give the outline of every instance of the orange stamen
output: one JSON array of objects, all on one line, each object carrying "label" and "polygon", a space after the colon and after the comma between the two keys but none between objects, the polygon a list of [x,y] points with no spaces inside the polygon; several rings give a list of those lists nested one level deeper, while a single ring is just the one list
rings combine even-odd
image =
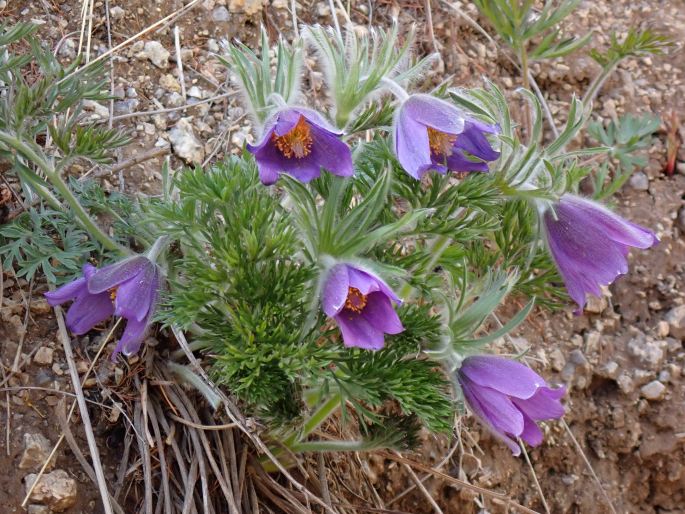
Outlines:
[{"label": "orange stamen", "polygon": [[347,299],[345,303],[345,308],[357,313],[361,313],[367,303],[367,295],[362,294],[360,290],[354,287],[349,287]]},{"label": "orange stamen", "polygon": [[276,146],[286,158],[290,158],[294,157],[300,159],[310,154],[313,142],[310,131],[310,128],[304,116],[300,115],[298,122],[291,130],[282,136],[278,136],[274,133],[271,138]]},{"label": "orange stamen", "polygon": [[453,146],[457,139],[456,135],[446,133],[438,130],[431,127],[427,127],[429,141],[429,145],[433,153],[446,157],[449,157],[453,151]]},{"label": "orange stamen", "polygon": [[111,301],[115,301],[117,294],[117,292],[118,288],[116,287],[109,290],[109,293]]}]

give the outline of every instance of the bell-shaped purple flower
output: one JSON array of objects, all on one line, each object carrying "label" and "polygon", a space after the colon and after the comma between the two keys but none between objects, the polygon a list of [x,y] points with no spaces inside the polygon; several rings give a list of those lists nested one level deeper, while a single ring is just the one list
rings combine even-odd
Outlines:
[{"label": "bell-shaped purple flower", "polygon": [[537,446],[542,442],[543,434],[535,422],[543,420],[561,418],[565,412],[559,400],[565,393],[564,386],[554,389],[550,388],[543,378],[526,366],[518,362],[496,356],[473,356],[465,358],[457,374],[457,378],[462,390],[464,398],[472,413],[498,438],[505,442],[514,455],[518,456],[521,451],[515,439],[520,438],[532,446]]},{"label": "bell-shaped purple flower", "polygon": [[423,94],[411,95],[399,108],[394,122],[394,147],[397,158],[406,172],[416,179],[420,179],[427,171],[434,170],[444,174],[448,171],[461,172],[479,171],[488,172],[488,161],[493,161],[499,158],[500,153],[494,150],[486,135],[499,133],[498,127],[481,122],[466,115],[454,105],[444,100]]},{"label": "bell-shaped purple flower", "polygon": [[585,305],[587,293],[598,296],[602,294],[600,286],[610,284],[620,275],[628,271],[627,256],[630,247],[645,249],[655,245],[658,241],[656,235],[650,230],[625,220],[598,203],[569,194],[565,194],[543,214],[544,225],[549,249],[556,263],[570,296],[580,306],[575,313],[580,314]]},{"label": "bell-shaped purple flower", "polygon": [[378,350],[383,347],[385,334],[396,334],[402,332],[404,328],[393,306],[393,302],[398,305],[401,301],[383,280],[369,272],[352,265],[343,263],[334,266],[327,275],[323,290],[322,302],[324,312],[335,319],[342,333],[344,345],[348,347],[358,347],[371,350]]},{"label": "bell-shaped purple flower", "polygon": [[69,301],[73,301],[66,314],[66,324],[70,331],[77,335],[85,334],[95,326],[114,314],[114,306],[108,291],[101,292],[96,294],[89,292],[87,282],[96,272],[96,267],[86,263],[83,267],[83,276],[57,289],[44,295],[51,306],[60,305]]},{"label": "bell-shaped purple flower", "polygon": [[159,267],[145,256],[137,255],[107,266],[95,272],[88,280],[88,291],[92,294],[102,294],[108,291],[113,299],[115,315],[123,317],[127,320],[127,325],[113,353],[112,359],[120,352],[129,357],[138,351],[150,327],[157,303],[160,285]]},{"label": "bell-shaped purple flower", "polygon": [[275,183],[281,173],[287,173],[304,183],[320,176],[321,167],[338,176],[352,176],[354,172],[350,148],[338,138],[342,133],[327,122],[323,117],[313,110],[299,107],[279,110],[267,121],[261,141],[255,145],[247,145],[248,150],[255,156],[261,182],[268,185]]}]

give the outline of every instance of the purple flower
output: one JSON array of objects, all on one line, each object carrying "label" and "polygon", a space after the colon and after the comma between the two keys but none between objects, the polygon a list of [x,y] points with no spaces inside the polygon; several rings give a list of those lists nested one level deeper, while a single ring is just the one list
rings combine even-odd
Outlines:
[{"label": "purple flower", "polygon": [[628,272],[627,257],[630,246],[645,249],[657,244],[658,239],[652,231],[623,219],[598,203],[569,194],[565,194],[545,212],[543,216],[548,245],[571,298],[579,305],[576,315],[581,313],[588,293],[601,296],[600,285],[609,285],[620,275]]},{"label": "purple flower", "polygon": [[112,358],[121,352],[128,357],[138,351],[149,329],[157,303],[160,285],[159,267],[145,256],[137,255],[105,267],[95,272],[88,280],[88,291],[92,294],[101,294],[109,291],[114,301],[114,314],[127,319],[127,325],[113,353]]},{"label": "purple flower", "polygon": [[67,327],[75,334],[80,335],[86,333],[99,323],[114,315],[127,319],[127,324],[123,334],[112,355],[113,359],[121,352],[128,356],[137,352],[149,328],[156,306],[160,284],[158,267],[145,256],[133,256],[98,270],[90,264],[83,265],[83,276],[61,287],[53,292],[44,293],[49,305],[58,305],[73,300],[66,317]]},{"label": "purple flower", "polygon": [[285,109],[277,112],[267,121],[261,141],[256,145],[247,145],[248,150],[256,157],[261,182],[268,185],[275,183],[281,173],[287,173],[303,182],[308,182],[320,175],[321,167],[338,176],[352,176],[354,172],[350,148],[338,138],[343,133],[334,128],[320,115],[312,110],[298,107]]},{"label": "purple flower", "polygon": [[564,386],[554,389],[548,386],[544,379],[526,366],[518,362],[495,356],[474,356],[465,358],[456,375],[462,389],[465,400],[471,411],[493,434],[507,444],[516,457],[522,452],[515,439],[520,438],[532,446],[538,446],[542,441],[542,433],[535,421],[561,418],[565,412],[559,400],[565,393]]},{"label": "purple flower", "polygon": [[486,136],[487,133],[494,134],[499,132],[497,125],[489,125],[467,116],[451,103],[425,94],[417,94],[409,97],[400,107],[396,116],[394,127],[394,149],[400,164],[413,178],[420,179],[427,171],[434,170],[444,174],[447,171],[463,172],[476,171],[488,172],[488,161],[496,160],[500,154],[493,149]]},{"label": "purple flower", "polygon": [[60,305],[68,301],[74,300],[66,314],[66,324],[70,331],[77,335],[85,334],[98,324],[110,317],[114,312],[114,307],[108,291],[95,294],[89,292],[87,282],[96,272],[96,267],[86,263],[83,267],[83,276],[55,290],[44,295],[51,306]]},{"label": "purple flower", "polygon": [[322,301],[324,313],[335,319],[342,333],[344,345],[348,347],[358,347],[371,350],[377,350],[383,348],[385,334],[396,334],[402,332],[404,328],[391,302],[399,304],[400,300],[384,281],[370,273],[349,264],[338,264],[331,269],[324,285]]}]

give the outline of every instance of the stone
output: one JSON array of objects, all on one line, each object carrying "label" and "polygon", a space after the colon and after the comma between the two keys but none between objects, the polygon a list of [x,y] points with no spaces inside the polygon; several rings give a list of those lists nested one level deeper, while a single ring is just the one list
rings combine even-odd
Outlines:
[{"label": "stone", "polygon": [[[24,433],[24,451],[19,465],[19,469],[37,470],[41,468],[47,460],[52,450],[52,445],[46,437],[39,433]],[[50,470],[54,467],[54,457],[45,469]]]},{"label": "stone", "polygon": [[52,365],[54,352],[52,348],[45,346],[38,348],[35,354],[33,359],[34,363],[41,365],[48,366]]},{"label": "stone", "polygon": [[136,55],[140,59],[147,59],[151,61],[153,65],[159,68],[166,69],[169,63],[170,52],[164,48],[164,47],[159,41],[146,41],[143,50]]},{"label": "stone", "polygon": [[558,372],[562,370],[566,364],[566,360],[562,351],[558,348],[556,348],[550,352],[549,357],[550,362],[553,370]]},{"label": "stone", "polygon": [[[48,506],[54,512],[63,512],[75,505],[77,500],[77,483],[65,470],[56,470],[42,476],[33,490],[30,496],[31,501]],[[25,482],[27,493],[38,476],[35,474],[30,474],[25,477]]]},{"label": "stone", "polygon": [[122,18],[126,14],[125,13],[124,9],[118,6],[114,6],[110,8],[110,15],[112,19],[117,20]]},{"label": "stone", "polygon": [[159,78],[159,83],[164,89],[168,91],[177,93],[181,91],[181,87],[179,82],[173,75],[169,74],[164,74]]},{"label": "stone", "polygon": [[654,380],[643,386],[640,391],[642,396],[648,400],[654,401],[662,399],[666,390],[666,386],[658,380]]},{"label": "stone", "polygon": [[660,367],[664,357],[664,349],[667,345],[666,341],[659,340],[655,341],[650,338],[643,335],[639,335],[628,342],[628,349],[631,354],[639,360],[640,364],[645,366],[650,369],[655,370]]},{"label": "stone", "polygon": [[601,375],[610,378],[614,379],[616,378],[619,367],[618,363],[614,361],[610,361],[600,368]]},{"label": "stone", "polygon": [[96,116],[100,118],[105,119],[109,117],[109,109],[105,106],[93,100],[85,99],[83,103],[84,110],[93,112]]},{"label": "stone", "polygon": [[119,101],[114,102],[114,106],[113,111],[115,115],[130,114],[136,111],[139,104],[139,100],[134,98],[125,100]]},{"label": "stone", "polygon": [[262,10],[263,6],[263,0],[230,0],[229,7],[230,12],[243,12],[248,15],[256,14]]},{"label": "stone", "polygon": [[631,377],[627,373],[622,373],[616,380],[619,387],[624,394],[629,394],[633,392],[635,388],[635,385]]},{"label": "stone", "polygon": [[569,362],[573,363],[574,365],[583,367],[589,365],[584,353],[577,349],[573,349],[569,355]]},{"label": "stone", "polygon": [[664,338],[668,336],[669,336],[670,331],[670,327],[667,321],[663,320],[662,320],[657,323],[656,328],[656,335],[659,337]]},{"label": "stone", "polygon": [[682,340],[685,339],[685,305],[680,305],[670,310],[666,315],[664,319],[669,325],[669,332],[671,336]]},{"label": "stone", "polygon": [[213,21],[218,22],[227,22],[230,18],[230,14],[228,10],[225,6],[217,6],[212,12],[212,17]]},{"label": "stone", "polygon": [[168,138],[172,145],[173,152],[179,157],[189,164],[201,164],[205,154],[203,146],[196,137],[193,131],[193,128],[188,118],[181,118],[176,124],[168,133]]},{"label": "stone", "polygon": [[602,313],[608,306],[608,301],[606,297],[607,296],[597,297],[593,295],[588,295],[586,304],[584,308],[584,311],[589,313],[598,314]]},{"label": "stone", "polygon": [[629,180],[629,184],[633,189],[643,191],[647,191],[649,188],[649,178],[644,172],[638,171],[633,174]]},{"label": "stone", "polygon": [[202,99],[206,96],[203,90],[197,86],[192,86],[187,92],[188,96],[193,98]]},{"label": "stone", "polygon": [[28,506],[28,514],[51,514],[50,511],[49,507],[42,505],[33,505],[33,504]]}]

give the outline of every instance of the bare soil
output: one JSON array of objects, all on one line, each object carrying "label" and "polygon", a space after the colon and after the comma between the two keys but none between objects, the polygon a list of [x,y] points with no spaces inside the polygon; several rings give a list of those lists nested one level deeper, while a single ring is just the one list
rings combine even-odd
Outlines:
[{"label": "bare soil", "polygon": [[[544,444],[528,453],[550,513],[611,513],[588,467],[588,462],[618,513],[685,513],[685,351],[682,340],[669,335],[667,313],[685,302],[685,244],[685,149],[679,152],[680,173],[665,175],[666,135],[663,129],[647,152],[648,189],[626,186],[614,202],[623,216],[657,231],[662,243],[648,252],[633,252],[630,274],[617,281],[605,302],[594,302],[587,314],[574,318],[570,308],[554,314],[540,309],[501,351],[530,347],[529,362],[551,381],[569,385],[566,422],[582,450],[582,454],[562,424],[547,423]],[[0,512],[20,512],[25,489],[22,479],[30,470],[19,470],[24,433],[40,432],[54,443],[62,432],[55,411],[72,388],[51,311],[40,299],[41,285],[15,279],[4,269],[4,301],[0,306],[0,359],[8,376],[21,343],[20,370],[0,388],[0,426],[7,428],[0,440]],[[685,120],[685,6],[681,0],[582,2],[568,29],[576,35],[594,30],[593,47],[606,48],[610,32],[624,33],[631,26],[650,26],[672,37],[679,44],[666,56],[629,60],[606,84],[597,101],[596,112],[607,121],[625,112],[659,114]],[[513,97],[521,78],[503,48],[488,41],[456,10],[437,0],[432,2],[435,44],[427,31],[424,1],[349,1],[354,22],[387,26],[395,16],[403,27],[417,23],[421,52],[441,51],[442,60],[431,80],[448,78],[455,85],[479,86],[481,76],[489,76]],[[225,21],[217,10],[227,2],[206,0],[172,23],[180,28],[186,89],[197,86],[206,98],[234,90],[223,69],[211,55],[221,38],[237,38],[254,45],[259,24],[264,23],[272,36],[294,32],[287,2],[275,0],[255,15],[232,9]],[[452,442],[427,436],[421,449],[405,457],[435,466],[456,446],[451,458],[441,468],[444,473],[501,494],[535,511],[546,511],[529,466],[467,419]],[[250,125],[234,95],[188,109],[115,120],[115,125],[129,129],[134,141],[117,155],[118,163],[165,145],[169,129],[182,117],[190,116],[196,137],[202,142],[206,160],[218,159],[249,137]],[[362,511],[426,513],[436,511],[418,488],[394,500],[415,483],[405,467],[381,453],[325,457],[332,489]],[[159,41],[172,54],[167,68],[160,69],[127,48],[114,57],[115,116],[171,106],[169,96],[177,88],[165,75],[178,79],[172,30],[168,26],[141,39]],[[0,2],[2,20],[33,20],[42,23],[40,37],[69,60],[68,45],[78,45],[81,1]],[[583,51],[565,60],[533,65],[533,71],[560,122],[571,95],[581,95],[596,72],[596,66]],[[123,9],[123,15],[110,19],[113,46],[183,6],[181,1],[110,0],[109,6]],[[423,485],[445,513],[512,512],[500,501],[471,491],[439,477],[431,477]],[[87,399],[107,405],[126,403],[126,378],[138,363],[132,361],[127,369],[107,362],[99,365],[95,381],[86,388]],[[108,475],[116,478],[122,451],[120,426],[110,410],[93,403],[91,413]],[[103,177],[104,185],[142,195],[159,192],[159,172],[163,156],[127,167],[121,174]],[[100,513],[97,491],[65,444],[55,465],[78,480],[78,503],[68,513]],[[93,56],[108,48],[104,1],[94,3]],[[300,22],[331,23],[327,2],[298,1]],[[97,350],[99,338],[75,341],[77,357],[86,367]],[[666,387],[663,398],[649,401],[640,388],[657,379]],[[42,346],[54,349],[53,364],[41,365],[32,358]],[[490,30],[469,2],[455,2],[457,8]],[[316,96],[323,101],[319,76],[306,71]],[[78,421],[71,424],[82,449],[87,449]],[[76,166],[70,171],[77,176],[89,170]],[[172,168],[183,164],[173,155]]]}]

